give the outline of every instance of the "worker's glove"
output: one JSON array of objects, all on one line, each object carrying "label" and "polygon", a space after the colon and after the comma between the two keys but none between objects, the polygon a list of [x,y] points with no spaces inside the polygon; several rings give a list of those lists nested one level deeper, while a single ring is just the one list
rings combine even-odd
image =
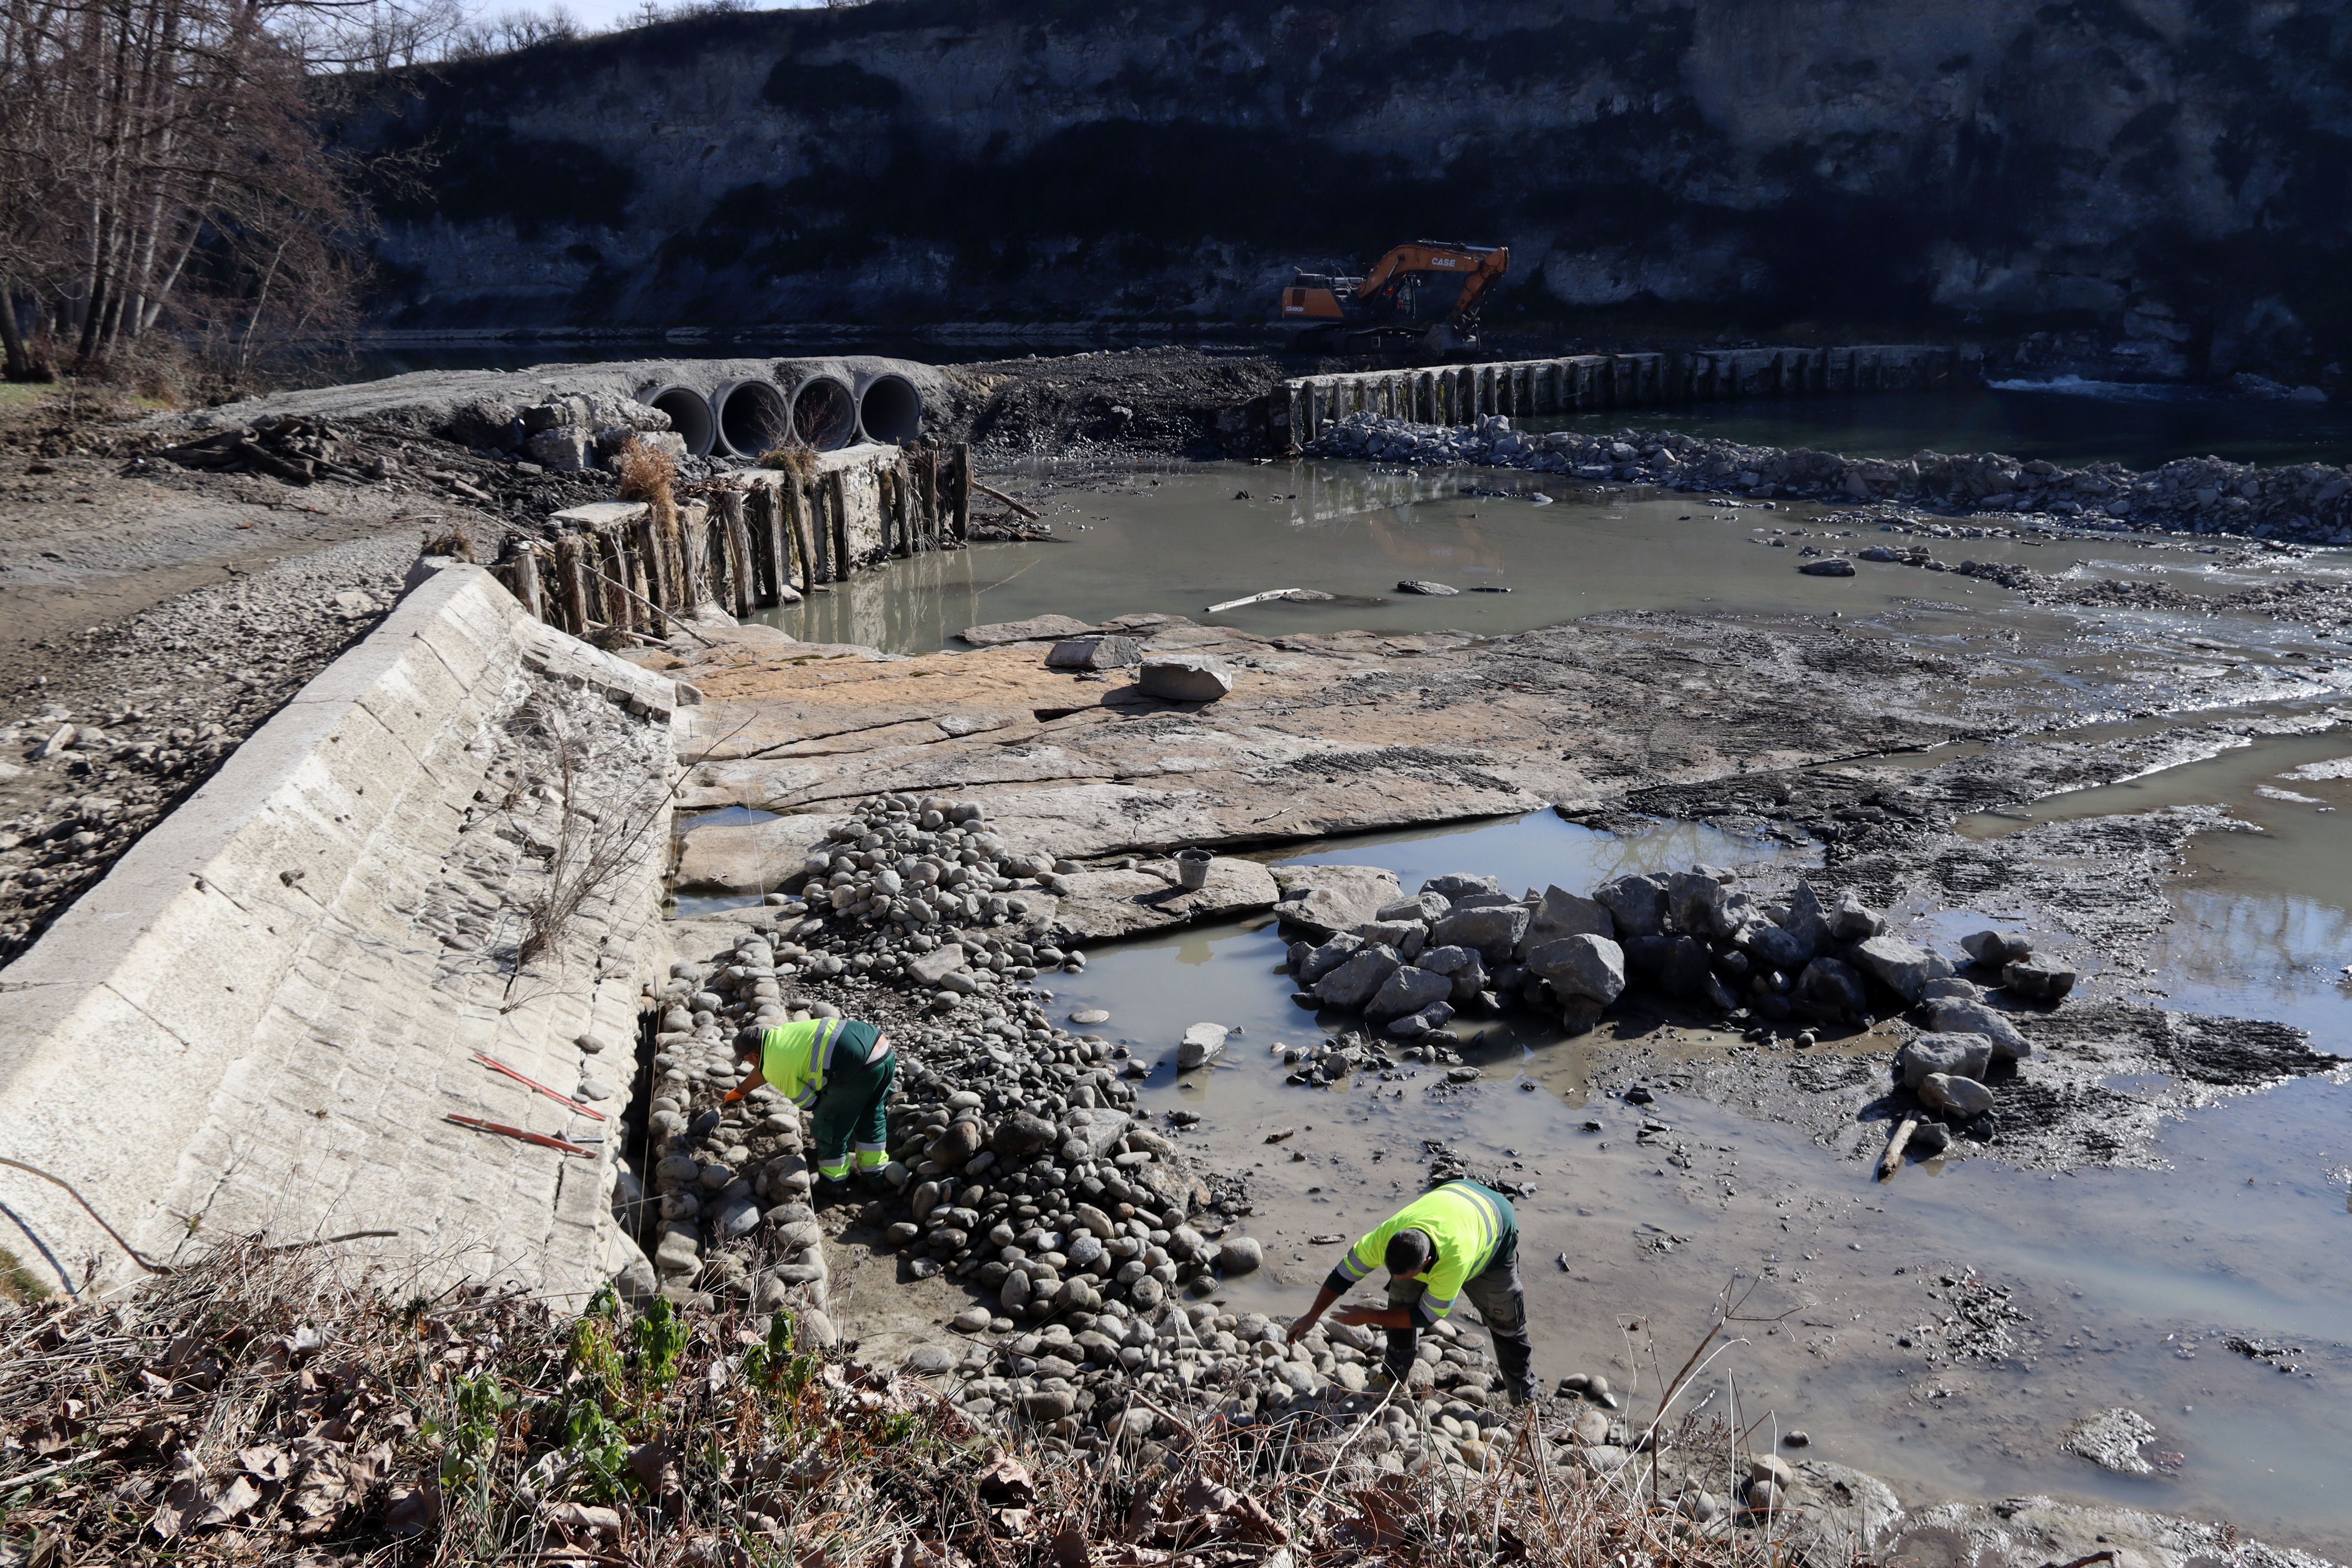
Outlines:
[{"label": "worker's glove", "polygon": [[722,1100],[722,1104],[730,1104],[743,1098],[749,1091],[740,1086],[726,1093]]}]

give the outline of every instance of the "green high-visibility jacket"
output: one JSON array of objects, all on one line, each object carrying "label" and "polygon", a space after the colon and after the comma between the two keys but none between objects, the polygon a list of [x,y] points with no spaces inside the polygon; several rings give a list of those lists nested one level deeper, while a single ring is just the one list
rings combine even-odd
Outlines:
[{"label": "green high-visibility jacket", "polygon": [[1487,1268],[1507,1238],[1516,1237],[1516,1216],[1508,1199],[1475,1181],[1456,1180],[1434,1188],[1361,1237],[1326,1279],[1326,1288],[1341,1294],[1383,1265],[1388,1241],[1401,1230],[1417,1230],[1428,1237],[1435,1252],[1432,1266],[1420,1279],[1425,1292],[1413,1310],[1423,1324],[1433,1324],[1452,1310],[1465,1282]]}]

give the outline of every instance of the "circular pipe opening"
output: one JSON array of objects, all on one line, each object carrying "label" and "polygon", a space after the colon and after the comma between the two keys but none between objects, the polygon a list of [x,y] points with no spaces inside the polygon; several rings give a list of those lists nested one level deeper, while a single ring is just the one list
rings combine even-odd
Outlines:
[{"label": "circular pipe opening", "polygon": [[856,438],[858,425],[856,403],[849,385],[831,376],[815,376],[802,384],[793,393],[791,405],[792,428],[798,441],[819,452],[836,450],[850,445]]},{"label": "circular pipe opening", "polygon": [[869,381],[859,395],[858,414],[860,426],[867,441],[897,446],[914,441],[919,437],[922,409],[921,397],[911,382],[900,374],[881,374]]},{"label": "circular pipe opening", "polygon": [[733,382],[719,389],[712,398],[719,442],[730,455],[751,461],[788,442],[792,428],[791,416],[782,395],[770,383]]},{"label": "circular pipe opening", "polygon": [[699,457],[710,454],[715,434],[710,405],[700,393],[682,385],[666,386],[641,400],[669,417],[672,430],[681,437],[689,454]]}]

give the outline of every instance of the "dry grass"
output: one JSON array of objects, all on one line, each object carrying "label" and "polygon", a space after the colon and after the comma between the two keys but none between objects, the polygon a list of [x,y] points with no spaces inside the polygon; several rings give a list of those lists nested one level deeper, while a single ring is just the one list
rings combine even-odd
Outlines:
[{"label": "dry grass", "polygon": [[773,448],[762,454],[759,459],[760,467],[788,473],[798,482],[806,483],[815,473],[816,455],[813,448],[802,444],[790,444]]},{"label": "dry grass", "polygon": [[1245,1429],[1197,1411],[1150,1409],[1159,1436],[1080,1455],[1051,1438],[983,1434],[923,1382],[799,1345],[792,1313],[674,1311],[666,1302],[634,1317],[604,1296],[568,1322],[538,1300],[469,1288],[425,1300],[398,1280],[360,1279],[325,1253],[233,1245],[110,1304],[52,1302],[0,1308],[0,1547],[32,1562],[293,1560],[302,1562],[833,1568],[1241,1568],[1287,1552],[1297,1568],[1547,1564],[1565,1568],[1783,1568],[1800,1555],[1777,1531],[1695,1532],[1624,1476],[1589,1480],[1545,1463],[1546,1437],[1529,1417],[1483,1473],[1379,1474],[1349,1453],[1379,1413]]},{"label": "dry grass", "polygon": [[675,505],[674,488],[678,470],[677,459],[667,452],[648,447],[638,437],[631,436],[624,442],[617,455],[618,495],[624,500],[646,501],[665,517]]}]

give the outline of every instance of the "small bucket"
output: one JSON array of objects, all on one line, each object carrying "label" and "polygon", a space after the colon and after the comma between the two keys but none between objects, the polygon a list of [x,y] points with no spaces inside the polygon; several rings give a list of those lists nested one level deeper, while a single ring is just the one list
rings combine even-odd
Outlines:
[{"label": "small bucket", "polygon": [[1199,890],[1205,886],[1213,858],[1209,851],[1195,847],[1181,849],[1175,855],[1180,886],[1186,890]]}]

